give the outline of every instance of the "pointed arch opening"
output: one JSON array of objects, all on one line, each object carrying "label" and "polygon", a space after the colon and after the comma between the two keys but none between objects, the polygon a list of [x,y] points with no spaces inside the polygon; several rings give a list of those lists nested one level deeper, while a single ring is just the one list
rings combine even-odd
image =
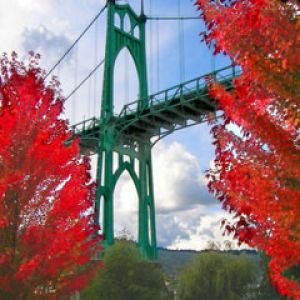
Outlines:
[{"label": "pointed arch opening", "polygon": [[132,178],[127,170],[125,169],[120,176],[117,181],[114,191],[114,238],[128,238],[137,241],[138,237],[138,198],[138,194],[137,189]]},{"label": "pointed arch opening", "polygon": [[105,232],[103,231],[104,225],[104,207],[105,207],[104,203],[105,199],[104,196],[101,196],[99,206],[99,218],[98,223],[99,221],[100,227],[99,234],[103,234]]},{"label": "pointed arch opening", "polygon": [[153,245],[152,236],[151,215],[151,209],[149,204],[147,204],[147,221],[148,237],[149,245],[151,246]]},{"label": "pointed arch opening", "polygon": [[[118,115],[122,110],[124,106],[135,101],[139,99],[140,89],[140,84],[137,70],[136,65],[132,56],[127,47],[124,47],[120,52],[115,62],[114,71],[114,96],[113,103],[114,107],[113,112]],[[135,104],[130,106],[131,109],[137,109]]]},{"label": "pointed arch opening", "polygon": [[125,14],[123,21],[123,31],[130,33],[131,31],[131,27],[132,27],[129,15],[127,14]]},{"label": "pointed arch opening", "polygon": [[121,28],[121,19],[119,14],[117,13],[115,13],[114,18],[114,23],[115,27],[120,28]]},{"label": "pointed arch opening", "polygon": [[140,39],[140,30],[138,25],[136,25],[133,31],[133,34],[135,38]]}]

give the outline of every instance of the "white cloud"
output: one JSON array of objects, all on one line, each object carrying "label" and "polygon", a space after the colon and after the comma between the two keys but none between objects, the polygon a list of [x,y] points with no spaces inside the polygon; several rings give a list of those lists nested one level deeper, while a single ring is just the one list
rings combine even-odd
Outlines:
[{"label": "white cloud", "polygon": [[[199,168],[199,163],[198,159],[187,151],[181,144],[175,143],[168,145],[161,142],[156,146],[153,155],[154,183],[155,191],[156,217],[157,238],[159,246],[167,247],[171,249],[194,249],[199,250],[206,249],[210,241],[220,243],[224,249],[224,242],[228,240],[233,242],[234,247],[238,249],[237,244],[230,236],[223,236],[223,229],[221,229],[221,220],[225,218],[231,221],[231,216],[226,212],[221,210],[221,206],[207,191],[206,183]],[[127,172],[121,177],[115,191],[115,233],[117,234],[125,228],[137,240],[138,224],[138,199],[134,184]]]},{"label": "white cloud", "polygon": [[[205,205],[212,206],[217,203],[209,194],[207,190],[206,183],[199,168],[199,163],[196,157],[192,155],[181,145],[177,143],[172,143],[171,145],[167,145],[161,142],[156,147],[153,153],[153,169],[155,196],[156,216],[166,221],[163,226],[170,226],[167,228],[161,228],[158,230],[166,233],[175,225],[169,237],[163,237],[164,240],[171,242],[178,234],[182,237],[187,237],[177,216],[177,213],[182,216],[182,212],[189,212],[193,208],[198,207],[200,213]],[[120,178],[115,189],[114,198],[115,233],[119,232],[125,227],[137,239],[137,233],[138,199],[136,190],[132,180],[126,171]],[[181,230],[180,234],[173,231],[177,228]],[[96,163],[96,156],[93,160],[94,170]]]},{"label": "white cloud", "polygon": [[[199,239],[195,240],[195,245],[192,237],[196,237],[197,235],[204,236],[204,240],[208,240],[208,229],[212,230],[211,239],[219,238],[220,235],[214,233],[217,227],[215,223],[211,229],[208,223],[213,220],[216,222],[214,211],[220,207],[216,207],[217,201],[208,193],[205,181],[199,167],[199,162],[197,158],[191,154],[181,145],[177,143],[173,143],[169,145],[160,142],[156,147],[153,153],[153,168],[157,225],[158,241],[159,245],[174,247],[178,247],[186,241],[186,247],[194,246],[202,248],[203,244],[198,245]],[[120,232],[124,227],[137,239],[138,198],[135,187],[129,175],[126,172],[120,179],[115,191],[115,232]],[[208,219],[204,217],[208,212],[211,208],[213,216]]]},{"label": "white cloud", "polygon": [[179,226],[179,230],[185,230],[187,237],[183,238],[177,236],[170,244],[164,245],[171,249],[191,249],[200,250],[207,249],[209,242],[213,242],[221,244],[221,249],[224,249],[224,242],[228,240],[232,242],[234,248],[238,248],[237,243],[231,238],[233,237],[227,235],[223,236],[223,228],[221,228],[221,220],[225,218],[226,219],[230,220],[233,218],[226,212],[221,210],[217,205],[214,211],[206,209],[202,209],[201,211],[197,208],[185,214],[181,212],[177,219],[175,226]]},{"label": "white cloud", "polygon": [[[22,46],[25,53],[26,53],[32,50],[37,53],[41,53],[43,58],[47,61],[47,65],[54,64],[59,56],[60,57],[71,44],[71,40],[66,35],[62,34],[57,34],[53,32],[43,25],[41,25],[35,28],[25,28],[22,34]],[[70,60],[72,56],[70,55],[66,58],[66,62]]]},{"label": "white cloud", "polygon": [[31,12],[42,13],[48,10],[49,10],[51,4],[51,0],[35,1],[37,0],[19,0],[15,1],[11,1],[16,3],[24,12]]},{"label": "white cloud", "polygon": [[138,229],[138,198],[136,190],[132,180],[126,171],[121,177],[118,182],[115,190],[114,199],[114,216],[115,226],[114,230],[116,236],[125,228],[133,236],[135,240],[137,239]]},{"label": "white cloud", "polygon": [[21,52],[21,36],[24,28],[33,26],[34,27],[38,26],[41,22],[49,20],[50,11],[52,6],[56,1],[48,0],[39,1],[31,0],[0,0],[0,37],[1,41],[6,41],[1,43],[0,47],[0,51],[9,53],[13,51]]},{"label": "white cloud", "polygon": [[159,142],[153,152],[153,162],[154,182],[157,213],[169,213],[175,211],[188,210],[195,206],[202,205],[210,205],[215,204],[215,200],[213,198],[208,192],[204,176],[199,167],[199,162],[197,158],[191,154],[180,144],[175,142],[169,145]]}]

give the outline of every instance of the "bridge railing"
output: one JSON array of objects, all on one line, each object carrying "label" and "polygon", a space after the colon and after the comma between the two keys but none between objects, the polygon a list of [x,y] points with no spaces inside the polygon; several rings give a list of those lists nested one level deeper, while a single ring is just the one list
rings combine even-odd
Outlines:
[{"label": "bridge railing", "polygon": [[99,126],[99,119],[98,119],[95,117],[88,119],[73,125],[71,127],[72,132],[74,135],[79,134],[85,133],[93,129],[97,126]]},{"label": "bridge railing", "polygon": [[121,117],[137,112],[161,103],[165,103],[174,99],[177,99],[189,93],[197,91],[206,87],[207,85],[207,79],[210,78],[221,83],[233,78],[240,74],[240,70],[234,65],[231,65],[224,68],[215,71],[185,82],[162,91],[158,92],[147,97],[125,105],[119,115]]}]

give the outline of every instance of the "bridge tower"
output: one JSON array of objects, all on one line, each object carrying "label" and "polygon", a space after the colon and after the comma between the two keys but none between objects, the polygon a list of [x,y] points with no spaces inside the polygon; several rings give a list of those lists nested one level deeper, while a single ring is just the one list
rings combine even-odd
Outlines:
[{"label": "bridge tower", "polygon": [[[114,102],[114,70],[115,62],[120,52],[123,48],[127,48],[131,55],[135,64],[139,81],[139,99],[147,99],[148,94],[145,37],[145,30],[146,18],[143,11],[143,3],[140,16],[135,13],[129,4],[117,5],[114,0],[107,0],[107,31],[104,76],[100,124],[101,132],[99,132],[98,158],[97,169],[97,194],[95,206],[97,223],[100,224],[100,213],[102,217],[101,227],[103,231],[104,239],[104,245],[111,245],[114,241],[114,192],[116,184],[122,173],[127,170],[134,183],[138,197],[138,246],[145,257],[155,259],[157,254],[156,245],[155,210],[154,201],[150,138],[139,139],[132,135],[128,138],[118,131],[115,125],[115,117],[113,112]],[[139,102],[137,109],[148,106],[147,100]],[[124,24],[126,18],[130,20],[130,27],[127,32]]]}]

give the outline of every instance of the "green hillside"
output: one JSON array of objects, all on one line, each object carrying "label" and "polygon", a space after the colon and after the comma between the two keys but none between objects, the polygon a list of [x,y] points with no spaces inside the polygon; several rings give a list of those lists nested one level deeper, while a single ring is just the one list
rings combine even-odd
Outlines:
[{"label": "green hillside", "polygon": [[[186,250],[170,250],[162,248],[158,248],[158,261],[162,268],[163,272],[167,275],[171,277],[176,277],[179,272],[186,266],[192,262],[196,255],[207,252],[207,250],[202,251]],[[259,261],[259,254],[254,250],[229,250],[228,253],[235,255],[239,255],[244,254],[250,257],[257,262]]]}]

